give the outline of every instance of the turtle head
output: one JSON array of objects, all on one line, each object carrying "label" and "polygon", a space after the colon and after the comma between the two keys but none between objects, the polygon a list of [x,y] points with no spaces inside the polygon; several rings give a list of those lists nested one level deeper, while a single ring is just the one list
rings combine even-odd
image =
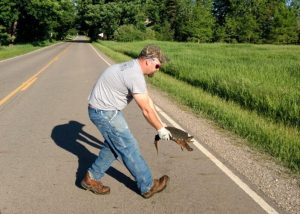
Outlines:
[{"label": "turtle head", "polygon": [[188,142],[192,142],[194,139],[194,137],[192,136],[188,136],[187,140]]}]

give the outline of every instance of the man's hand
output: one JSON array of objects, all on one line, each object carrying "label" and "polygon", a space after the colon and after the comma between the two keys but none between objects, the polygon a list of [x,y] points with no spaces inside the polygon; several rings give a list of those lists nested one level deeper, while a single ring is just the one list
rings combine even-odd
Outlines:
[{"label": "man's hand", "polygon": [[170,140],[170,136],[171,138],[172,136],[169,130],[168,130],[164,127],[162,127],[162,128],[158,130],[158,134],[160,138],[160,139],[165,140]]}]

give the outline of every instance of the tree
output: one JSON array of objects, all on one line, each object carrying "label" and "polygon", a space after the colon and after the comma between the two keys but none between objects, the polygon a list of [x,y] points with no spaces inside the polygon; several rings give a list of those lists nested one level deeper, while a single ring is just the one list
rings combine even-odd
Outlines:
[{"label": "tree", "polygon": [[26,1],[21,5],[21,15],[19,19],[18,30],[18,35],[17,39],[22,42],[29,41],[29,42],[38,41],[49,39],[53,36],[55,36],[54,28],[59,24],[57,23],[58,11],[60,6],[57,1],[47,0],[42,1],[36,0],[32,0],[30,1]]},{"label": "tree", "polygon": [[232,41],[243,42],[255,42],[259,41],[260,36],[259,31],[259,26],[257,22],[257,15],[259,4],[257,0],[248,1],[230,0],[230,10],[226,11],[228,12],[225,17],[224,27],[225,29],[226,35],[225,41],[232,42]]},{"label": "tree", "polygon": [[149,0],[145,2],[147,3],[142,4],[145,9],[146,22],[146,26],[151,27],[156,26],[160,24],[161,24],[161,11],[163,10],[164,6],[163,1],[151,0]]},{"label": "tree", "polygon": [[187,23],[191,25],[187,25],[191,28],[191,35],[189,38],[190,40],[194,40],[198,42],[209,42],[212,40],[213,32],[213,28],[215,21],[215,20],[212,14],[212,1],[208,0],[203,0],[201,1],[197,1],[197,4],[194,6],[192,14],[192,18],[193,22]]},{"label": "tree", "polygon": [[213,14],[216,19],[216,23],[217,25],[222,27],[224,25],[226,16],[230,11],[230,0],[214,0],[213,2],[213,6],[212,8]]},{"label": "tree", "polygon": [[63,0],[59,1],[60,8],[58,11],[58,18],[57,20],[58,24],[54,29],[54,30],[56,33],[56,38],[59,39],[64,39],[69,33],[70,35],[70,30],[74,30],[75,24],[75,17],[76,13],[75,6],[70,0]]},{"label": "tree", "polygon": [[279,1],[277,0],[265,0],[263,4],[261,4],[260,11],[258,16],[258,20],[260,27],[263,42],[270,43],[294,43],[298,40],[297,29],[297,22],[296,15],[295,11],[288,8],[288,6],[284,0]]},{"label": "tree", "polygon": [[42,0],[44,1],[36,0],[30,0],[21,1],[21,0],[17,3],[20,14],[18,18],[17,31],[17,42],[33,42],[54,39],[61,39],[65,37],[69,29],[73,27],[73,24],[75,19],[74,4],[69,0]]},{"label": "tree", "polygon": [[287,0],[287,4],[290,9],[292,9],[296,10],[298,17],[300,14],[300,0]]},{"label": "tree", "polygon": [[[244,1],[236,0],[215,0],[213,6],[213,11],[216,18],[216,23],[215,40],[224,40],[230,42],[251,42],[256,43],[260,42],[277,43],[295,43],[298,39],[296,19],[296,16],[294,11],[288,8],[288,5],[285,0],[242,0]],[[292,2],[290,2],[291,6]]]},{"label": "tree", "polygon": [[91,5],[92,3],[92,1],[90,0],[76,0],[75,4],[77,13],[76,20],[75,19],[77,30],[82,34],[87,34],[87,32],[89,28],[88,24],[86,23],[85,16],[87,13],[88,9],[88,5]]},{"label": "tree", "polygon": [[173,40],[174,32],[174,26],[172,26],[172,24],[170,20],[171,18],[176,16],[176,11],[174,11],[176,1],[170,2],[172,1],[160,0],[148,0],[147,2],[142,5],[145,9],[145,17],[146,17],[145,21],[146,27],[147,27],[156,32],[156,38],[159,40]]},{"label": "tree", "polygon": [[191,41],[204,42],[208,42],[212,40],[213,31],[212,29],[214,25],[214,19],[211,12],[212,10],[212,1],[207,1],[202,0],[202,1],[193,2],[189,1],[181,1],[180,6],[178,10],[178,15],[175,22],[175,38],[180,41]]},{"label": "tree", "polygon": [[81,18],[82,20],[83,18],[83,29],[81,29],[86,31],[88,36],[93,40],[97,39],[98,35],[100,31],[99,29],[101,26],[101,17],[100,19],[101,8],[102,4],[95,4],[97,5],[92,4],[88,4],[85,8],[85,12]]},{"label": "tree", "polygon": [[8,0],[1,0],[0,3],[0,45],[6,45],[10,43],[13,43],[16,36],[16,29],[19,12],[17,8],[16,2]]},{"label": "tree", "polygon": [[300,0],[289,0],[288,3],[289,9],[293,10],[296,15],[297,19],[296,17],[297,27],[298,39],[298,43],[300,43]]},{"label": "tree", "polygon": [[122,15],[121,17],[122,9],[120,6],[122,4],[120,3],[111,2],[111,3],[101,5],[100,16],[100,20],[101,24],[99,30],[104,33],[107,37],[109,39],[113,39],[113,37],[115,30],[120,26]]},{"label": "tree", "polygon": [[121,31],[130,29],[132,24],[139,30],[145,31],[145,23],[146,17],[144,12],[142,9],[140,0],[130,1],[98,1],[80,0],[77,5],[78,9],[78,17],[80,28],[82,32],[87,32],[88,36],[93,40],[97,39],[99,33],[103,33],[107,39],[113,39],[115,31],[121,26],[125,25],[129,25],[129,27],[125,27],[120,29]]}]

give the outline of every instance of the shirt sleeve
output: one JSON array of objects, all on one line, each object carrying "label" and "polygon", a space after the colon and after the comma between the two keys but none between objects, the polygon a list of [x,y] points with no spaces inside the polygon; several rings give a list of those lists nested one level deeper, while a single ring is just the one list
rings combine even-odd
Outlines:
[{"label": "shirt sleeve", "polygon": [[129,75],[126,75],[125,81],[126,86],[130,92],[132,94],[136,94],[147,93],[147,88],[145,78],[143,74],[139,71],[135,71],[137,72],[129,72]]}]

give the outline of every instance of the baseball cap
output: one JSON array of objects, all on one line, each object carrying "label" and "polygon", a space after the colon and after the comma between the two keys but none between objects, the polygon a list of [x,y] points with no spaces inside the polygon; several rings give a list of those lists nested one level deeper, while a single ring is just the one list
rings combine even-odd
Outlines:
[{"label": "baseball cap", "polygon": [[145,46],[142,50],[139,55],[139,57],[152,58],[156,58],[161,62],[159,63],[164,63],[170,60],[166,57],[166,55],[161,51],[160,47],[159,47],[155,45],[149,45]]}]

